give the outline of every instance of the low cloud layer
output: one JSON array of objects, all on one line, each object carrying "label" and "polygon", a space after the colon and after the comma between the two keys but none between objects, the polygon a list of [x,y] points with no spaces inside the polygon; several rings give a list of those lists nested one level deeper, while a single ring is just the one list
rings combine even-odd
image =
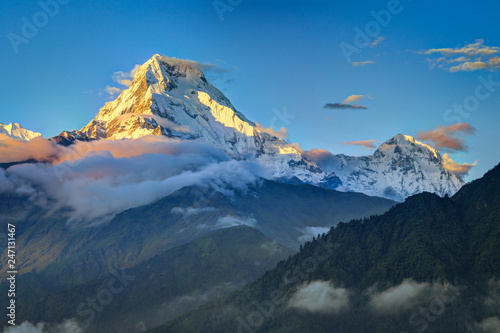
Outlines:
[{"label": "low cloud layer", "polygon": [[310,226],[312,227],[306,227],[302,229],[299,231],[303,234],[297,238],[300,243],[304,243],[313,239],[313,237],[317,237],[319,235],[323,235],[321,234],[326,233],[332,228],[328,227],[316,227]]},{"label": "low cloud layer", "polygon": [[257,220],[251,217],[243,217],[228,215],[223,217],[219,218],[215,224],[202,224],[196,227],[202,229],[212,229],[214,230],[235,227],[244,225],[253,228],[257,227]]},{"label": "low cloud layer", "polygon": [[221,218],[220,218],[215,225],[216,228],[226,228],[244,225],[247,226],[254,228],[257,224],[257,223],[256,219],[249,217],[248,217],[226,216]]},{"label": "low cloud layer", "polygon": [[500,315],[500,280],[492,279],[488,282],[488,285],[489,293],[485,300],[485,306],[489,308],[490,309],[497,309]]},{"label": "low cloud layer", "polygon": [[370,306],[375,312],[382,313],[396,313],[402,310],[408,309],[412,307],[421,300],[422,296],[429,293],[431,290],[431,286],[427,283],[418,283],[412,280],[405,280],[399,285],[388,289],[384,291],[375,293],[373,294],[370,302]]},{"label": "low cloud layer", "polygon": [[198,208],[190,207],[184,208],[180,207],[176,207],[171,210],[171,212],[176,214],[180,214],[186,217],[194,215],[202,214],[210,212],[216,211],[217,209],[213,207],[208,207]]},{"label": "low cloud layer", "polygon": [[307,151],[301,151],[301,154],[308,160],[314,162],[322,169],[327,172],[332,172],[337,166],[337,160],[334,155],[330,152],[326,150],[322,149],[314,149]]},{"label": "low cloud layer", "polygon": [[261,166],[249,161],[232,161],[220,149],[204,143],[193,141],[182,142],[166,138],[162,139],[144,138],[144,139],[116,141],[103,140],[89,143],[79,143],[70,147],[54,147],[50,145],[43,146],[47,150],[32,151],[47,163],[37,163],[17,165],[0,171],[0,193],[9,191],[28,196],[31,202],[54,212],[65,207],[71,208],[67,222],[73,226],[97,224],[106,222],[123,210],[151,203],[183,187],[197,185],[204,186],[209,185],[222,192],[228,188],[245,189],[247,184],[255,182],[258,178],[269,176]]},{"label": "low cloud layer", "polygon": [[463,139],[456,136],[470,135],[474,135],[476,129],[469,124],[465,123],[458,123],[458,124],[447,126],[442,125],[430,131],[422,131],[418,133],[418,137],[420,140],[427,141],[433,144],[434,147],[438,149],[447,149],[451,151],[460,151],[465,150],[468,148]]},{"label": "low cloud layer", "polygon": [[475,325],[479,332],[490,333],[500,333],[500,319],[497,315],[493,317],[487,318]]},{"label": "low cloud layer", "polygon": [[310,283],[303,285],[292,297],[289,302],[290,307],[308,311],[315,313],[337,313],[340,311],[349,307],[349,294],[347,289],[334,287],[330,281],[314,281]]},{"label": "low cloud layer", "polygon": [[53,324],[39,323],[34,325],[27,321],[18,326],[15,326],[4,329],[3,333],[83,333],[84,331],[74,319],[69,319],[64,321],[60,324]]},{"label": "low cloud layer", "polygon": [[489,70],[500,70],[500,47],[492,47],[484,45],[484,40],[479,39],[475,42],[461,47],[449,48],[436,48],[418,52],[421,54],[430,56],[428,60],[432,67],[436,67],[451,72]]}]

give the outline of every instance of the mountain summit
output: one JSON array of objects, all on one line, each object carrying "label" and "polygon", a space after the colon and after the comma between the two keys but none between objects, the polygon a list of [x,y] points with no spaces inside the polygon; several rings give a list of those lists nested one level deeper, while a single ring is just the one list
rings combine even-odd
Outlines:
[{"label": "mountain summit", "polygon": [[136,71],[131,85],[114,100],[105,104],[93,120],[79,131],[65,132],[53,139],[62,144],[70,144],[78,140],[88,140],[138,138],[148,135],[163,136],[185,140],[199,140],[213,144],[224,150],[232,159],[253,159],[271,169],[275,178],[288,182],[301,182],[344,191],[353,191],[400,200],[412,194],[428,191],[441,195],[454,194],[464,183],[444,168],[442,156],[436,150],[406,135],[398,135],[380,146],[372,156],[356,157],[333,155],[326,167],[308,157],[299,147],[270,134],[238,112],[225,95],[207,81],[201,69],[204,65],[191,61],[155,55]]},{"label": "mountain summit", "polygon": [[41,134],[36,132],[31,131],[24,128],[18,123],[11,123],[7,125],[0,123],[0,141],[8,138],[23,141],[29,141],[33,139],[41,136]]},{"label": "mountain summit", "polygon": [[344,155],[332,155],[327,166],[319,165],[326,171],[333,172],[341,179],[342,183],[337,189],[343,191],[354,191],[389,198],[400,201],[409,196],[424,192],[436,193],[441,196],[452,195],[460,189],[464,183],[461,179],[444,168],[444,160],[440,153],[430,146],[416,140],[410,136],[399,134],[380,145],[372,156],[353,157]]}]

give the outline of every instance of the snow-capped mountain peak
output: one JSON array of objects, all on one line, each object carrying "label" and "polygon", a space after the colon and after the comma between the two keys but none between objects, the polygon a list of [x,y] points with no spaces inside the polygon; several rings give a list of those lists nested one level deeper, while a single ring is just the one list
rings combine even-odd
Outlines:
[{"label": "snow-capped mountain peak", "polygon": [[11,123],[7,125],[0,123],[0,140],[3,140],[9,138],[18,140],[23,141],[29,141],[33,139],[41,136],[41,134],[36,132],[31,131],[24,128],[18,123]]},{"label": "snow-capped mountain peak", "polygon": [[213,143],[220,143],[222,137],[233,142],[234,130],[248,137],[253,137],[255,133],[254,124],[235,109],[224,95],[207,81],[202,71],[198,67],[198,63],[155,55],[140,67],[136,72],[131,86],[120,94],[116,100],[106,103],[94,120],[80,131],[88,137],[115,139],[140,137],[146,135],[163,135],[185,139],[202,138]]},{"label": "snow-capped mountain peak", "polygon": [[399,150],[399,151],[403,150],[407,152],[412,153],[416,147],[421,147],[422,151],[427,151],[434,156],[435,159],[441,160],[442,158],[439,151],[428,145],[418,141],[411,136],[400,134],[396,135],[396,136],[380,145],[375,153],[380,152],[378,153],[386,152],[390,150]]},{"label": "snow-capped mountain peak", "polygon": [[362,192],[367,194],[381,196],[400,201],[409,196],[423,192],[430,192],[442,195],[453,195],[463,186],[464,182],[445,168],[441,154],[435,149],[430,146],[420,142],[407,135],[399,134],[380,145],[378,149],[370,156],[354,157],[342,155],[333,155],[327,171],[335,173],[342,182],[337,190]]}]

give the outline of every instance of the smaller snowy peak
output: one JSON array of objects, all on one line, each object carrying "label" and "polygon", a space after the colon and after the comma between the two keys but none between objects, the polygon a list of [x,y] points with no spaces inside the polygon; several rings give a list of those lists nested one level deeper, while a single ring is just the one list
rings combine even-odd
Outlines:
[{"label": "smaller snowy peak", "polygon": [[428,145],[418,141],[407,135],[399,134],[380,145],[372,156],[352,157],[341,155],[333,155],[331,166],[326,171],[335,172],[343,183],[336,189],[343,191],[349,191],[362,192],[366,194],[386,197],[394,200],[401,201],[407,197],[422,192],[431,192],[443,196],[447,194],[452,195],[458,191],[464,183],[460,178],[448,171],[443,163],[443,159],[439,151]]},{"label": "smaller snowy peak", "polygon": [[442,161],[441,153],[432,147],[428,145],[418,141],[410,135],[399,134],[395,136],[382,144],[381,144],[374,154],[375,157],[381,155],[383,156],[391,153],[394,154],[413,155],[417,151],[424,154],[428,155],[432,155],[437,161]]},{"label": "smaller snowy peak", "polygon": [[41,134],[36,132],[31,131],[24,128],[18,123],[11,123],[7,125],[0,123],[0,140],[4,140],[9,138],[27,142],[33,139],[41,136]]}]

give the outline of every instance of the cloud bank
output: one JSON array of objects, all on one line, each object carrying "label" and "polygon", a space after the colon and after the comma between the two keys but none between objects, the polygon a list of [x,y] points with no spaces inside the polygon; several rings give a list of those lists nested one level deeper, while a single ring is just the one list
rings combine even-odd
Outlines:
[{"label": "cloud bank", "polygon": [[[40,151],[39,157],[47,162],[17,165],[0,171],[0,192],[15,192],[20,195],[28,196],[30,202],[47,209],[52,213],[69,207],[68,223],[74,227],[93,225],[107,222],[117,214],[127,209],[151,203],[174,192],[185,186],[210,186],[224,193],[234,189],[245,189],[247,185],[256,181],[261,177],[269,177],[267,171],[257,164],[250,161],[232,161],[219,149],[208,144],[194,141],[182,142],[165,138],[160,139],[147,138],[143,139],[117,141],[101,140],[100,142],[80,143],[70,147],[53,147],[48,145],[45,154]],[[187,210],[186,214],[195,212]]]},{"label": "cloud bank", "polygon": [[289,307],[295,308],[315,313],[337,313],[340,311],[349,307],[349,293],[347,289],[341,288],[336,288],[328,281],[314,281],[300,287],[298,291],[293,295],[289,302]]},{"label": "cloud bank", "polygon": [[3,333],[83,333],[84,331],[74,319],[68,319],[59,324],[53,324],[39,323],[34,325],[29,322],[25,321],[20,325],[11,327],[4,329]]},{"label": "cloud bank", "polygon": [[201,208],[187,207],[189,208],[174,207],[171,211],[171,212],[176,214],[180,214],[186,217],[194,215],[202,214],[210,212],[216,211],[217,209],[213,207],[205,207]]},{"label": "cloud bank", "polygon": [[304,243],[308,241],[312,241],[313,237],[317,237],[317,236],[328,232],[332,228],[328,227],[316,227],[310,226],[312,227],[306,227],[302,229],[298,230],[303,234],[297,238],[300,243]]},{"label": "cloud bank", "polygon": [[477,329],[481,332],[488,333],[500,333],[500,318],[497,316],[493,317],[492,317],[485,319],[479,323],[475,325]]},{"label": "cloud bank", "polygon": [[247,226],[254,228],[255,227],[257,223],[256,219],[249,217],[227,216],[220,218],[215,225],[216,228],[226,228],[244,225]]},{"label": "cloud bank", "polygon": [[399,285],[388,289],[382,292],[378,292],[373,294],[369,305],[375,312],[388,314],[411,308],[420,301],[422,296],[429,293],[432,287],[427,283],[418,283],[412,280],[405,280]]}]

